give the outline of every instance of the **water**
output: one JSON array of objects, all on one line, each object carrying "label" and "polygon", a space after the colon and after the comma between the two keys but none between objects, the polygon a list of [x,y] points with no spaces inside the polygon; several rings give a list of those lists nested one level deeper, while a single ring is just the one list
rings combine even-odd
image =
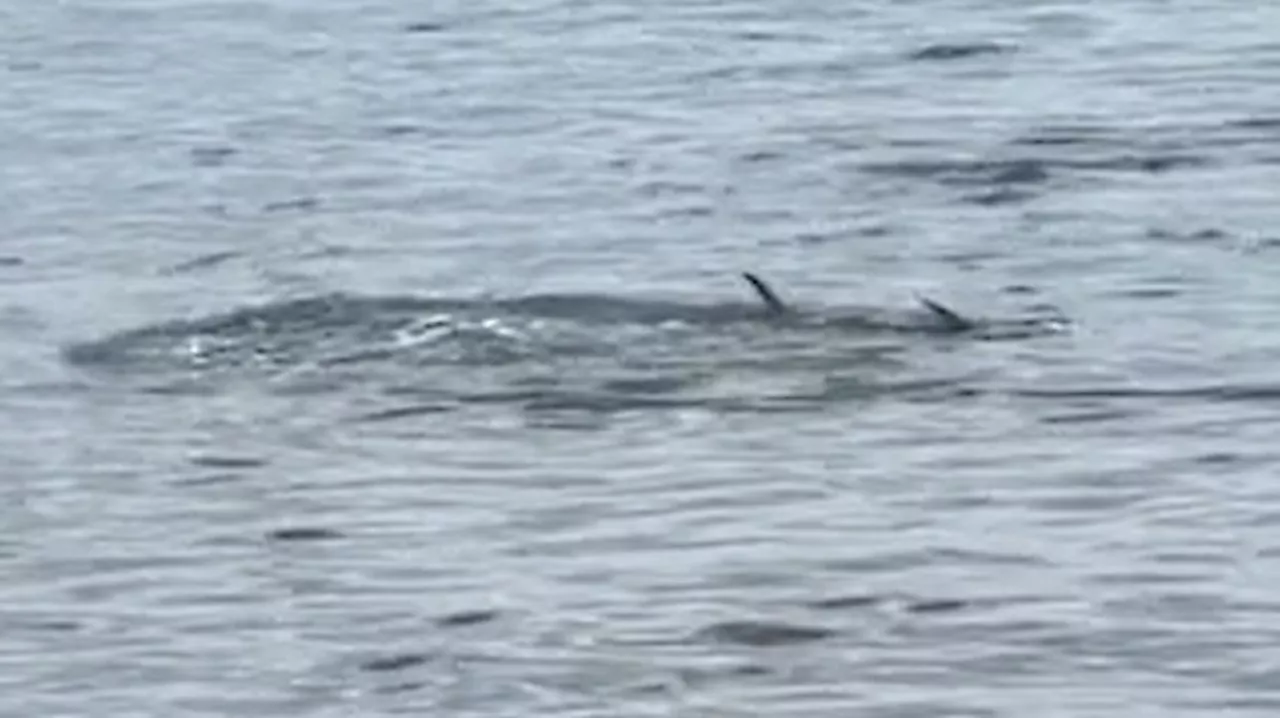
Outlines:
[{"label": "water", "polygon": [[[0,235],[1,363],[0,715],[1271,716],[1280,705],[1275,488],[1280,294],[1276,192],[1280,187],[1277,10],[1251,3],[864,3],[856,7],[802,2],[437,4],[122,0],[0,7]],[[759,271],[809,322],[771,318],[737,274]],[[939,332],[917,298],[930,298],[995,331]]]}]

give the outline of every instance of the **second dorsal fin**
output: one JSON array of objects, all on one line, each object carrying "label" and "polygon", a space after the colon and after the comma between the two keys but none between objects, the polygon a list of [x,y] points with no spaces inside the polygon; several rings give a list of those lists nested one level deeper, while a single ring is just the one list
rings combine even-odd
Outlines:
[{"label": "second dorsal fin", "polygon": [[760,299],[773,314],[784,314],[789,312],[788,307],[764,281],[754,274],[745,271],[742,276],[753,287]]}]

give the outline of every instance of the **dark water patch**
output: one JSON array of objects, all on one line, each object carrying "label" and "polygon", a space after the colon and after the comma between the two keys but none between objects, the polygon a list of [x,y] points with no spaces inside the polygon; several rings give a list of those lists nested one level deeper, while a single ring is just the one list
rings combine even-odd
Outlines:
[{"label": "dark water patch", "polygon": [[224,165],[238,152],[235,148],[223,145],[208,146],[192,148],[189,152],[193,165],[200,167],[219,167]]},{"label": "dark water patch", "polygon": [[1036,316],[1055,317],[1062,321],[1069,321],[1060,306],[1044,301],[1039,301],[1031,304],[1025,307],[1025,311]]},{"label": "dark water patch", "polygon": [[799,233],[795,238],[796,243],[812,245],[824,244],[832,240],[835,236],[827,233],[809,232]]},{"label": "dark water patch", "polygon": [[1101,423],[1131,419],[1139,413],[1129,409],[1113,408],[1100,408],[1098,409],[1058,413],[1038,418],[1039,423],[1047,425],[1069,425]]},{"label": "dark water patch", "polygon": [[456,410],[456,405],[434,403],[400,407],[371,412],[357,416],[357,421],[366,422],[382,422],[415,417],[448,413]]},{"label": "dark water patch", "polygon": [[1007,256],[1003,251],[983,249],[972,249],[963,251],[949,252],[938,256],[939,261],[966,267],[977,267],[989,262],[1000,261]]},{"label": "dark water patch", "polygon": [[6,63],[6,67],[9,71],[16,72],[33,72],[43,69],[44,65],[40,61],[15,60]]},{"label": "dark water patch", "polygon": [[606,379],[599,388],[604,392],[625,395],[651,395],[666,394],[684,390],[701,383],[701,377],[685,376],[649,376],[645,377],[634,377]]},{"label": "dark water patch", "polygon": [[904,606],[904,610],[909,613],[916,614],[929,614],[952,613],[967,609],[973,606],[971,602],[959,599],[918,599],[909,601]]},{"label": "dark water patch", "polygon": [[883,224],[873,224],[860,227],[855,230],[857,236],[868,238],[878,238],[890,236],[895,233],[895,228],[889,225]]},{"label": "dark water patch", "polygon": [[443,32],[448,27],[442,22],[420,21],[405,24],[402,28],[403,31],[410,34],[430,34]]},{"label": "dark water patch", "polygon": [[1179,296],[1184,293],[1184,290],[1173,287],[1135,287],[1133,288],[1121,289],[1112,293],[1114,296],[1118,296],[1137,299],[1165,299]]},{"label": "dark water patch", "polygon": [[767,30],[746,30],[734,34],[733,37],[750,42],[764,42],[783,41],[790,42],[803,41],[814,37],[810,35],[793,32],[783,32]]},{"label": "dark water patch", "polygon": [[498,404],[528,404],[535,403],[552,393],[551,389],[505,388],[488,391],[476,392],[460,392],[457,397],[459,402],[463,404],[480,406]]},{"label": "dark water patch", "polygon": [[183,274],[199,270],[212,268],[243,256],[241,252],[229,250],[203,255],[171,266],[165,273],[170,274]]},{"label": "dark water patch", "polygon": [[980,206],[993,207],[1025,203],[1040,197],[1038,193],[1010,188],[1000,188],[988,192],[969,194],[960,198],[963,202]]},{"label": "dark water patch", "polygon": [[659,212],[658,217],[664,219],[700,218],[712,216],[715,212],[714,208],[708,205],[700,204],[691,204],[689,205],[664,208]]},{"label": "dark water patch", "polygon": [[260,468],[268,465],[268,461],[263,459],[248,457],[242,457],[211,455],[194,456],[189,460],[192,465],[204,468],[234,470]]},{"label": "dark water patch", "polygon": [[239,482],[245,480],[245,474],[233,471],[224,471],[192,477],[183,477],[175,479],[174,484],[183,487],[199,487],[214,486]]},{"label": "dark water patch", "polygon": [[910,160],[868,163],[861,165],[862,170],[871,173],[937,181],[942,184],[955,186],[1041,184],[1050,179],[1050,160],[1030,158],[1001,160]]},{"label": "dark water patch", "polygon": [[[1251,519],[1249,524],[1255,526],[1265,526],[1269,528],[1280,522],[1280,512],[1272,511],[1266,511],[1259,514]],[[1280,546],[1266,546],[1257,550],[1256,557],[1259,559],[1275,559],[1280,558]]]},{"label": "dark water patch", "polygon": [[970,386],[957,386],[952,389],[951,396],[956,399],[971,399],[986,396],[992,392],[976,387]]},{"label": "dark water patch", "polygon": [[1022,184],[1040,184],[1045,182],[1051,177],[1045,161],[1024,159],[1000,164],[990,178],[991,183],[1003,185]]},{"label": "dark water patch", "polygon": [[25,263],[24,259],[20,257],[11,255],[6,255],[4,256],[0,256],[0,266],[9,267],[21,266]]},{"label": "dark water patch", "polygon": [[794,239],[798,244],[813,245],[825,244],[851,237],[856,237],[874,239],[892,236],[896,232],[896,228],[886,224],[870,224],[848,229],[835,229],[824,231],[817,231],[811,230],[797,234]]},{"label": "dark water patch", "polygon": [[294,542],[327,541],[346,537],[343,533],[337,530],[323,527],[288,527],[272,530],[265,535],[270,541]]},{"label": "dark water patch", "polygon": [[37,632],[60,633],[75,633],[86,629],[88,625],[72,619],[54,618],[45,619],[19,620],[15,622],[19,629]]},{"label": "dark water patch", "polygon": [[882,551],[866,556],[836,559],[824,562],[824,567],[835,572],[847,574],[890,574],[916,568],[927,568],[937,563],[937,557],[929,552],[920,550]]},{"label": "dark water patch", "polygon": [[1236,128],[1249,129],[1280,130],[1280,117],[1270,116],[1259,116],[1226,121],[1223,126]]},{"label": "dark water patch", "polygon": [[176,397],[195,397],[202,396],[206,397],[218,395],[220,388],[207,377],[181,377],[176,379],[165,381],[151,381],[144,379],[143,383],[137,386],[136,390],[140,393],[153,396]]},{"label": "dark water patch", "polygon": [[[1108,571],[1093,573],[1088,577],[1090,582],[1105,586],[1149,586],[1174,587],[1182,585],[1193,586],[1198,585],[1202,578],[1197,571],[1185,570],[1176,570],[1171,566],[1168,571],[1141,569],[1130,571]],[[1162,598],[1153,592],[1148,598],[1158,601]]]},{"label": "dark water patch", "polygon": [[1134,277],[1123,285],[1116,287],[1105,292],[1109,296],[1142,299],[1162,299],[1180,296],[1189,290],[1188,284],[1192,280],[1185,275],[1166,274],[1160,275]]},{"label": "dark water patch", "polygon": [[1016,48],[1012,45],[989,42],[973,42],[971,43],[941,43],[928,45],[909,53],[908,59],[915,61],[952,61],[985,56],[1000,55],[1014,52]]},{"label": "dark water patch", "polygon": [[906,379],[891,381],[873,381],[856,375],[825,376],[820,394],[813,395],[797,394],[786,397],[794,400],[813,399],[820,404],[828,404],[833,402],[866,401],[888,398],[905,401],[935,402],[956,398],[957,382],[953,379]]},{"label": "dark water patch", "polygon": [[1206,550],[1188,549],[1190,550],[1164,550],[1154,552],[1148,555],[1151,562],[1160,564],[1194,566],[1219,566],[1232,563],[1233,559],[1229,553]]},{"label": "dark water patch", "polygon": [[873,607],[879,605],[884,601],[883,597],[866,594],[852,594],[854,595],[839,596],[815,600],[806,604],[812,608],[822,610],[842,610]]},{"label": "dark water patch", "polygon": [[1014,397],[1060,400],[1101,400],[1140,399],[1147,400],[1192,399],[1233,402],[1242,401],[1280,401],[1280,386],[1260,384],[1177,386],[1162,387],[1137,385],[1115,386],[1088,386],[1053,388],[1011,388],[1008,393]]},{"label": "dark water patch", "polygon": [[427,683],[422,681],[403,681],[386,685],[376,686],[373,690],[377,693],[383,695],[396,695],[406,693],[420,691],[427,687]]},{"label": "dark water patch", "polygon": [[1040,292],[1035,286],[1023,284],[1014,284],[1002,287],[1000,291],[1006,294],[1023,296],[1032,295],[1036,295]]},{"label": "dark water patch", "polygon": [[[941,561],[958,565],[995,565],[1018,566],[1044,566],[1045,562],[1041,557],[1019,552],[1000,552],[988,550],[975,550],[950,547],[941,547],[933,551],[934,558]],[[963,506],[982,506],[989,505],[992,499],[984,494],[975,494],[963,499]],[[946,507],[953,504],[938,504]],[[948,501],[955,502],[955,497]]]},{"label": "dark water patch", "polygon": [[1244,457],[1238,453],[1230,452],[1210,452],[1196,457],[1192,460],[1196,463],[1204,465],[1228,465],[1240,463]]},{"label": "dark water patch", "polygon": [[428,663],[431,659],[429,655],[418,653],[403,653],[369,659],[360,664],[360,668],[365,671],[378,673],[399,671]]},{"label": "dark water patch", "polygon": [[738,400],[708,401],[702,406],[719,414],[732,415],[737,414],[756,415],[799,414],[821,411],[827,404],[820,397],[805,395],[801,396],[748,400]]},{"label": "dark water patch", "polygon": [[487,609],[476,609],[457,612],[438,618],[436,624],[441,628],[453,628],[473,626],[492,622],[500,616],[500,611]]},{"label": "dark water patch", "polygon": [[666,397],[635,395],[622,395],[606,392],[569,391],[546,392],[523,403],[523,410],[527,412],[540,413],[553,413],[564,412],[594,414],[613,414],[639,410],[696,408],[708,405],[705,400],[697,397]]},{"label": "dark water patch", "polygon": [[1280,246],[1280,236],[1273,236],[1269,237],[1263,237],[1243,242],[1242,251],[1249,254],[1270,250]]},{"label": "dark water patch", "polygon": [[1017,137],[1009,141],[1009,146],[1038,148],[1055,147],[1100,146],[1113,146],[1119,141],[1110,130],[1090,127],[1050,127],[1037,130],[1024,136]]},{"label": "dark water patch", "polygon": [[753,164],[780,159],[784,156],[780,152],[769,150],[755,150],[743,154],[739,158],[744,162]]},{"label": "dark water patch", "polygon": [[607,429],[612,415],[598,413],[594,414],[579,412],[526,412],[523,418],[523,425],[530,430],[571,433],[575,434],[598,433]]},{"label": "dark water patch", "polygon": [[874,142],[857,142],[850,140],[832,140],[828,142],[835,149],[850,151],[859,151],[868,149],[872,147],[883,147],[892,149],[915,150],[929,150],[941,153],[949,150],[952,146],[948,141],[924,137],[898,137]]},{"label": "dark water patch", "polygon": [[731,621],[714,624],[701,629],[694,634],[695,640],[734,644],[755,647],[772,647],[812,642],[828,638],[835,635],[835,631],[822,627],[776,622],[748,621]]},{"label": "dark water patch", "polygon": [[1212,160],[1206,156],[1189,154],[1157,153],[1127,153],[1111,157],[1088,160],[1059,160],[1062,166],[1080,170],[1123,172],[1140,172],[1150,174],[1162,174],[1174,170],[1205,167],[1212,165]]},{"label": "dark water patch", "polygon": [[397,347],[379,347],[363,349],[358,349],[336,355],[317,358],[317,364],[326,367],[340,367],[348,365],[389,360],[397,356],[400,352]]},{"label": "dark water patch", "polygon": [[636,188],[637,192],[646,197],[656,198],[670,196],[707,195],[707,188],[700,184],[667,180],[656,180],[643,183]]},{"label": "dark water patch", "polygon": [[264,203],[261,207],[262,211],[269,213],[283,212],[288,211],[298,211],[303,212],[315,210],[319,205],[319,199],[312,197],[300,197],[294,199],[270,202]]},{"label": "dark water patch", "polygon": [[1059,161],[1064,166],[1076,169],[1127,172],[1135,171],[1151,174],[1159,174],[1180,169],[1207,167],[1212,164],[1212,160],[1206,156],[1189,154],[1157,153],[1130,153],[1112,157],[1092,160]]},{"label": "dark water patch", "polygon": [[1213,228],[1205,228],[1193,230],[1173,230],[1165,228],[1152,227],[1146,231],[1146,238],[1163,242],[1184,243],[1214,243],[1231,240],[1233,235],[1224,230]]},{"label": "dark water patch", "polygon": [[1034,197],[1032,188],[1047,184],[1057,175],[1067,172],[1137,172],[1159,174],[1176,170],[1209,166],[1213,163],[1208,157],[1196,154],[1155,152],[1149,153],[1124,152],[1110,156],[1089,158],[1053,157],[1029,157],[1006,159],[905,160],[890,162],[873,162],[860,165],[860,169],[868,173],[935,182],[943,186],[969,189],[980,187],[985,191],[969,194],[968,201],[999,203],[1003,200],[1023,201]]},{"label": "dark water patch", "polygon": [[379,131],[382,135],[389,137],[400,137],[417,134],[419,134],[424,130],[420,126],[405,124],[395,124],[382,127]]},{"label": "dark water patch", "polygon": [[635,158],[629,157],[616,157],[605,161],[604,166],[612,170],[618,170],[629,171],[635,169],[638,162]]}]

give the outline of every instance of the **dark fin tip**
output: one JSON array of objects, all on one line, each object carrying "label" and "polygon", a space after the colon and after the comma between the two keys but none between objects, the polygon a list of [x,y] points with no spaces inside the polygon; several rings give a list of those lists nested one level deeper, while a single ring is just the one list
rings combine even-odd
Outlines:
[{"label": "dark fin tip", "polygon": [[783,314],[788,312],[787,306],[765,282],[755,274],[748,272],[743,272],[742,276],[747,282],[751,284],[761,300],[768,308],[772,312],[776,314]]},{"label": "dark fin tip", "polygon": [[946,307],[925,297],[918,297],[918,301],[926,308],[945,323],[947,328],[955,331],[961,331],[971,329],[975,326],[974,322],[966,318]]}]

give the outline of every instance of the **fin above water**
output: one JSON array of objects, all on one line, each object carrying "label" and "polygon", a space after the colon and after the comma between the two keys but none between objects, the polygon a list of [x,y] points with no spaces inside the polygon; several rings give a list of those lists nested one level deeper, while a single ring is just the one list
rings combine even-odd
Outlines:
[{"label": "fin above water", "polygon": [[753,288],[761,300],[772,313],[777,314],[785,314],[789,312],[788,307],[766,283],[756,275],[749,272],[745,272],[741,275]]},{"label": "fin above water", "polygon": [[947,329],[955,331],[962,331],[974,328],[975,323],[950,309],[925,297],[917,297],[918,302],[931,312],[934,316],[942,321]]}]

